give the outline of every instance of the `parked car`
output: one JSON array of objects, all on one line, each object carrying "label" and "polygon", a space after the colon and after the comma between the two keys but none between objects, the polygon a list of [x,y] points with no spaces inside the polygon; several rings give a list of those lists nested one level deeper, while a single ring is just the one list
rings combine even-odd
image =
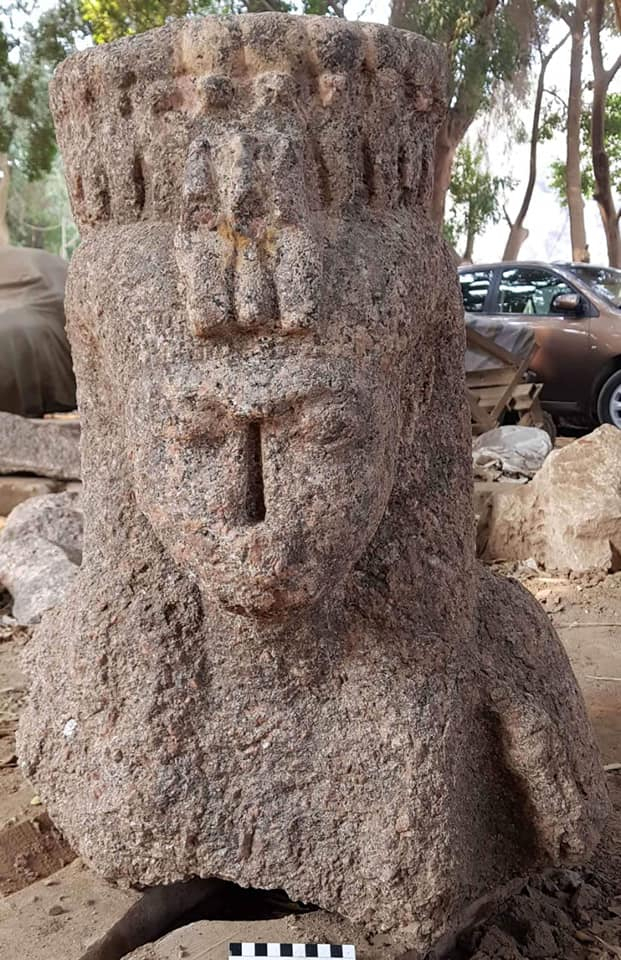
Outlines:
[{"label": "parked car", "polygon": [[487,315],[506,325],[516,327],[526,325],[534,332],[537,349],[530,366],[545,385],[541,397],[544,408],[554,415],[594,423],[612,423],[621,429],[621,270],[581,263],[504,262],[489,264],[465,265],[459,268],[459,279],[466,313]]}]

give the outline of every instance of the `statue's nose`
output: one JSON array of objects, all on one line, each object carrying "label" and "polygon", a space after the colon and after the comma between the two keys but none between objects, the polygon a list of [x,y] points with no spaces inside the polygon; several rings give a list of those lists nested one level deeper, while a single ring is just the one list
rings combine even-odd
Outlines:
[{"label": "statue's nose", "polygon": [[266,508],[263,461],[262,424],[257,421],[252,421],[246,426],[245,449],[246,493],[245,512],[246,523],[253,524],[264,522],[266,515]]}]

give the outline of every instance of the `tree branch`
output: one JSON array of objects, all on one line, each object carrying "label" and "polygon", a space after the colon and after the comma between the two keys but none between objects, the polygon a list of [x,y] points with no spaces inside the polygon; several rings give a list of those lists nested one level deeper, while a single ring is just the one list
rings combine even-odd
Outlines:
[{"label": "tree branch", "polygon": [[[567,41],[571,36],[571,29],[542,59],[542,69],[545,70],[553,57],[558,51]],[[621,57],[619,59],[621,62]]]},{"label": "tree branch", "polygon": [[545,87],[544,93],[555,99],[559,101],[559,102],[563,107],[566,112],[568,108],[568,103],[560,96],[556,90],[552,90]]},{"label": "tree branch", "polygon": [[620,54],[615,62],[609,69],[607,72],[607,86],[611,83],[619,69],[621,69],[621,56]]},{"label": "tree branch", "polygon": [[555,0],[546,0],[545,5],[558,19],[562,19],[568,27],[571,27],[571,16]]}]

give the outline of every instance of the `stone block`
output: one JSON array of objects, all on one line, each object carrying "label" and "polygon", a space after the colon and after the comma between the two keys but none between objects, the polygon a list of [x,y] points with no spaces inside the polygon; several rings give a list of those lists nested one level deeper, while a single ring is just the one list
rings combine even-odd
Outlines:
[{"label": "stone block", "polygon": [[532,557],[546,570],[585,573],[598,570],[612,572],[621,570],[621,431],[610,425],[603,425],[593,432],[552,453],[532,482],[513,491],[508,491],[507,484],[501,496],[495,495],[493,507],[488,520],[484,556],[490,560],[497,559],[522,560]]},{"label": "stone block", "polygon": [[22,625],[37,623],[43,612],[63,602],[68,588],[77,574],[82,555],[83,516],[79,504],[79,494],[67,492],[32,498],[15,508],[0,532],[0,583],[13,597],[12,616]]},{"label": "stone block", "polygon": [[0,411],[0,474],[28,473],[33,475],[63,480],[79,479],[81,475],[79,446],[80,440],[80,424],[78,419],[59,418],[41,419],[31,419]]}]

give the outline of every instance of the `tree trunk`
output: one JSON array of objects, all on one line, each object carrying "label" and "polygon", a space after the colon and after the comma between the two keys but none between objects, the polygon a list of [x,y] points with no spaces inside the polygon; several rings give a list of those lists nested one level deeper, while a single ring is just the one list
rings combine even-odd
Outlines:
[{"label": "tree trunk", "polygon": [[584,261],[587,248],[581,178],[580,143],[580,129],[582,106],[582,66],[587,4],[587,0],[577,0],[570,19],[571,39],[570,77],[568,103],[567,126],[566,190],[569,215],[572,250],[572,260],[579,262]]},{"label": "tree trunk", "polygon": [[606,103],[608,87],[621,66],[621,56],[609,70],[605,70],[601,44],[601,34],[604,12],[604,0],[593,0],[589,18],[592,63],[594,76],[591,121],[592,160],[595,182],[595,198],[598,204],[606,237],[609,265],[615,267],[621,267],[621,236],[619,230],[619,214],[616,209],[612,190],[609,159],[607,154],[605,140]]},{"label": "tree trunk", "polygon": [[506,244],[502,259],[504,261],[510,261],[517,260],[522,246],[529,234],[529,231],[516,221],[515,223],[511,224],[509,235]]},{"label": "tree trunk", "polygon": [[433,221],[438,224],[443,224],[446,198],[450,183],[453,165],[456,152],[460,139],[455,140],[451,133],[449,122],[446,120],[439,129],[436,138],[434,158],[434,172],[431,205],[431,216]]},{"label": "tree trunk", "polygon": [[7,155],[0,153],[0,247],[5,246],[9,244],[9,234],[7,220],[8,199],[10,180],[10,168]]},{"label": "tree trunk", "polygon": [[471,212],[472,204],[471,202],[469,209],[467,221],[466,244],[464,255],[462,261],[464,263],[472,263],[473,259],[473,254],[474,244],[476,237],[476,233],[472,226],[472,219]]},{"label": "tree trunk", "polygon": [[[484,84],[474,90],[464,82],[460,82],[456,91],[453,105],[449,108],[446,120],[438,132],[436,140],[434,163],[434,179],[431,204],[431,217],[439,226],[443,222],[446,199],[456,150],[470,127],[481,105],[484,95]],[[472,24],[473,33],[477,36],[474,42],[483,58],[489,58],[494,21],[501,0],[483,0]],[[391,26],[403,29],[417,29],[416,7],[420,0],[391,0],[389,21]],[[448,59],[451,60],[451,47],[456,38],[452,35],[449,39],[439,40],[444,46]]]},{"label": "tree trunk", "polygon": [[530,143],[529,177],[520,209],[515,221],[511,225],[509,235],[503,256],[504,261],[517,259],[522,245],[528,236],[528,231],[524,227],[524,222],[528,212],[536,182],[537,164],[537,153],[539,138],[540,119],[545,85],[545,75],[549,64],[554,55],[568,39],[569,33],[553,48],[546,55],[541,57],[541,62],[534,104]]}]

